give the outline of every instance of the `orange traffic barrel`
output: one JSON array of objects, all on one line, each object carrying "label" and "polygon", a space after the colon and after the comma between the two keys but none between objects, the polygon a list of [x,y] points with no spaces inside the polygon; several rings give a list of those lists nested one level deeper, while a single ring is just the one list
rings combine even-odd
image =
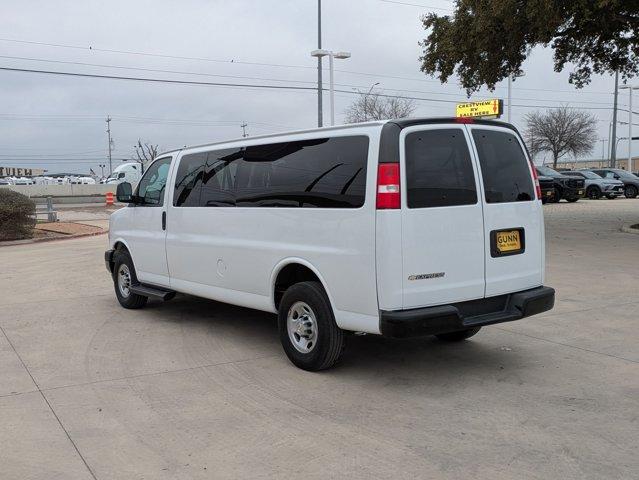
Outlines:
[{"label": "orange traffic barrel", "polygon": [[106,206],[110,206],[114,204],[114,194],[111,192],[107,192],[106,195]]}]

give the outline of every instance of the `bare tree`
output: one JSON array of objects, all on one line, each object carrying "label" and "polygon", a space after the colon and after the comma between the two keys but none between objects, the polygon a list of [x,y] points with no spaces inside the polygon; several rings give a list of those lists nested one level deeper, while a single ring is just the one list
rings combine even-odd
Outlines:
[{"label": "bare tree", "polygon": [[345,113],[347,123],[359,123],[374,120],[401,118],[410,116],[416,108],[414,100],[403,97],[391,97],[378,92],[374,93],[370,93],[360,95],[348,108]]},{"label": "bare tree", "polygon": [[537,111],[526,115],[525,119],[527,124],[526,137],[532,155],[543,152],[551,152],[553,159],[553,168],[557,166],[558,159],[569,153],[575,156],[587,154],[592,151],[597,140],[597,118],[590,113],[574,110],[567,107],[548,110],[544,112]]},{"label": "bare tree", "polygon": [[139,138],[137,143],[134,147],[134,154],[137,160],[141,165],[143,173],[146,167],[157,157],[158,153],[158,146],[147,142],[143,143]]}]

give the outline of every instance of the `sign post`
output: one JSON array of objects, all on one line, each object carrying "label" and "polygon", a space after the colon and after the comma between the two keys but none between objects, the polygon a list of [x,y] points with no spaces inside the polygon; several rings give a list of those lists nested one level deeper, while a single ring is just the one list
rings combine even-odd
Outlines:
[{"label": "sign post", "polygon": [[460,118],[475,117],[479,117],[500,118],[503,112],[503,100],[499,99],[491,99],[489,100],[457,104],[456,109],[456,117]]}]

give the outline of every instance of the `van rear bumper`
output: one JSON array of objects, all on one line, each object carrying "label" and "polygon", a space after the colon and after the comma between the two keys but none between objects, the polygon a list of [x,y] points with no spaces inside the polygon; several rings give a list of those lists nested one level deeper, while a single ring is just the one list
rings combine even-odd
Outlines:
[{"label": "van rear bumper", "polygon": [[544,312],[552,309],[554,305],[555,293],[553,288],[543,286],[532,289],[504,295],[446,305],[405,310],[393,311],[380,311],[380,330],[383,336],[402,338],[431,335],[453,332],[475,327],[517,320],[526,317]]}]

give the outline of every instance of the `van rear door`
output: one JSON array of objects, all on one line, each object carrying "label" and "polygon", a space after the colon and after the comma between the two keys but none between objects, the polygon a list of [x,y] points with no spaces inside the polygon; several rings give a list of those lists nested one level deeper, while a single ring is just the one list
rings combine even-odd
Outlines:
[{"label": "van rear door", "polygon": [[486,297],[519,291],[542,285],[543,281],[544,251],[544,230],[542,205],[537,196],[531,165],[527,156],[520,136],[513,129],[492,125],[470,124],[468,127],[479,169],[484,214]]},{"label": "van rear door", "polygon": [[407,309],[482,298],[485,292],[485,275],[484,254],[485,250],[484,225],[480,196],[478,172],[473,161],[469,145],[469,133],[463,124],[433,124],[407,127],[400,132],[400,165],[402,192],[401,226],[402,234],[402,268],[403,308]]}]

